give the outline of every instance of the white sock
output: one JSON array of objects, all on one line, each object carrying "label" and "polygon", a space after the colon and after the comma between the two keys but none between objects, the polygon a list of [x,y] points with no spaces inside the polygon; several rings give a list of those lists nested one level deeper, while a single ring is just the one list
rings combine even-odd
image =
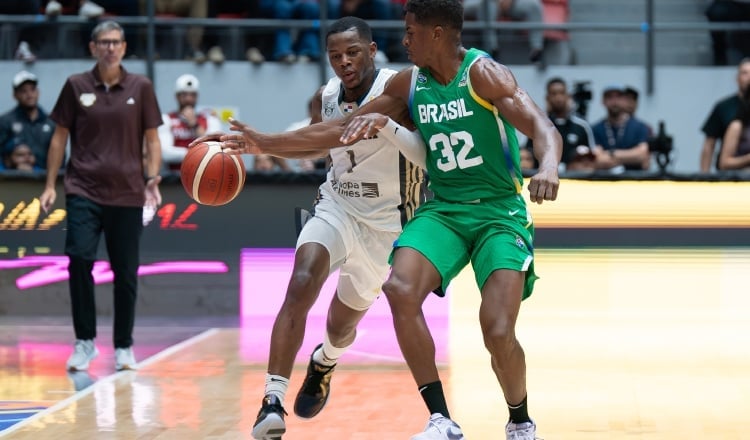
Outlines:
[{"label": "white sock", "polygon": [[285,397],[289,384],[289,379],[279,375],[273,375],[267,373],[265,381],[265,395],[271,394],[277,397],[282,405],[284,401]]},{"label": "white sock", "polygon": [[313,359],[316,363],[327,366],[332,366],[336,364],[338,359],[350,348],[352,344],[345,347],[336,347],[331,344],[330,339],[326,331],[322,347],[313,353]]}]

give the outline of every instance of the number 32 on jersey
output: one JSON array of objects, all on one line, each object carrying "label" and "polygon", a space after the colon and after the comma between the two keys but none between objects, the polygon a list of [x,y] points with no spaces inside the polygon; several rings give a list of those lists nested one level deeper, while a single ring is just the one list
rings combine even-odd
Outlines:
[{"label": "number 32 on jersey", "polygon": [[[474,143],[471,134],[465,131],[460,131],[448,134],[444,133],[439,133],[432,135],[429,141],[429,147],[431,151],[439,151],[442,157],[437,161],[436,165],[439,170],[446,172],[456,169],[465,169],[480,165],[484,162],[482,156],[469,157],[471,152],[474,148]],[[456,152],[455,147],[460,147]]]}]

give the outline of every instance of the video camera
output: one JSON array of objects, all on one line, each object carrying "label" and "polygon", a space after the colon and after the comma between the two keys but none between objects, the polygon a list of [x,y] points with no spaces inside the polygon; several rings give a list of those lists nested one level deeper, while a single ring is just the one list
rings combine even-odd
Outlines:
[{"label": "video camera", "polygon": [[670,164],[671,158],[671,153],[673,149],[673,137],[666,133],[664,121],[660,121],[658,131],[656,135],[651,137],[648,142],[649,151],[655,154],[657,163],[662,174],[664,174],[668,165]]},{"label": "video camera", "polygon": [[592,100],[593,96],[591,89],[591,81],[577,81],[573,83],[572,98],[576,105],[575,111],[581,118],[585,119],[588,109],[588,103]]}]

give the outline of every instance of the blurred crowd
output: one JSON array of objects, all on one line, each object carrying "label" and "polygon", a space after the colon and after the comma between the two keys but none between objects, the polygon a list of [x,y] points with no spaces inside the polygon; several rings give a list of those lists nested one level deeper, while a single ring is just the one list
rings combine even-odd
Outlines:
[{"label": "blurred crowd", "polygon": [[[244,58],[255,64],[271,61],[290,63],[316,61],[322,56],[317,28],[285,28],[236,26],[228,33],[233,19],[319,20],[322,7],[331,21],[344,16],[354,16],[369,20],[401,20],[404,0],[326,0],[323,5],[319,0],[154,0],[154,16],[160,19],[225,19],[228,27],[191,25],[187,26],[157,26],[157,56],[162,59],[193,59],[197,64],[209,61],[220,65],[224,60]],[[85,56],[76,43],[62,48],[56,38],[50,38],[56,31],[55,17],[62,15],[76,15],[86,19],[79,34],[84,41],[99,18],[135,17],[148,15],[147,0],[7,0],[0,3],[0,14],[46,17],[17,25],[15,58],[31,63],[46,53],[55,58]],[[526,21],[534,23],[558,23],[568,21],[568,0],[488,0],[490,19],[497,21]],[[568,63],[558,55],[558,46],[568,44],[567,32],[534,30],[529,32],[510,32],[519,38],[512,39],[514,45],[521,43],[528,46],[528,62],[542,67],[548,62],[544,54],[554,62]],[[373,26],[379,61],[406,61],[401,45],[401,28],[390,29]],[[143,27],[125,25],[126,38],[129,42],[127,57],[145,57],[145,31]],[[465,33],[472,46],[481,47],[496,56],[501,56],[497,36],[503,32],[491,32],[486,40],[479,31]],[[481,6],[482,0],[466,0],[466,20],[488,20]]]},{"label": "blurred crowd", "polygon": [[[639,92],[635,87],[616,83],[608,84],[597,98],[607,113],[600,121],[587,121],[587,107],[596,97],[580,83],[569,84],[563,77],[552,77],[546,84],[546,112],[562,135],[564,143],[561,171],[579,174],[665,171],[671,156],[671,140],[660,121],[642,121],[637,115]],[[324,5],[317,0],[153,0],[157,17],[234,20],[252,18],[316,20],[324,7],[330,19],[351,15],[371,20],[401,20],[404,0],[326,0]],[[24,70],[13,76],[12,88],[16,106],[0,116],[0,168],[33,171],[45,170],[47,150],[55,126],[38,103],[40,86],[34,73]],[[750,97],[750,59],[745,58],[737,66],[737,92],[722,99],[710,110],[701,129],[704,136],[699,163],[699,172],[750,170],[750,128],[748,104]],[[159,130],[166,170],[176,171],[188,144],[197,137],[222,128],[213,110],[198,106],[200,79],[190,72],[175,79],[175,109],[163,115],[163,124]],[[237,27],[243,40],[244,57],[252,63],[277,62],[290,64],[315,61],[324,55],[316,28],[251,28]],[[62,14],[82,16],[92,27],[105,17],[140,16],[148,13],[145,0],[8,0],[0,3],[0,14],[47,16],[49,24]],[[531,22],[567,22],[568,0],[491,0],[485,5],[479,0],[465,0],[466,20],[507,20],[525,20]],[[185,57],[199,63],[209,61],[220,65],[226,58],[227,35],[216,28],[195,25],[179,35],[184,39]],[[568,40],[565,32],[531,31],[526,34],[528,46],[527,62],[542,67],[546,64],[551,44]],[[304,172],[325,168],[325,161],[288,161],[271,157],[260,156],[249,159],[251,167],[260,172]],[[376,62],[405,61],[400,29],[374,29],[373,37],[379,47]],[[18,26],[16,58],[32,64],[37,58],[36,52],[46,40],[32,23]],[[740,1],[712,2],[707,12],[712,20],[729,8],[741,17],[750,2]],[[125,25],[128,54],[138,57],[143,48],[142,29]],[[496,59],[502,58],[497,32],[490,32],[477,41]],[[530,142],[519,152],[525,172],[532,173],[536,166]],[[726,34],[713,33],[716,51],[727,50]],[[290,122],[289,130],[309,123],[309,118]],[[466,31],[467,46],[480,47],[470,41],[480,35]],[[88,47],[88,35],[81,31],[81,49]],[[718,55],[716,65],[726,60]]]}]

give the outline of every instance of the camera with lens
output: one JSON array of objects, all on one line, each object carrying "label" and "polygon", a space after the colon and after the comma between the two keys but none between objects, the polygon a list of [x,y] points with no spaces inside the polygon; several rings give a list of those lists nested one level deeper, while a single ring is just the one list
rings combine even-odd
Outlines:
[{"label": "camera with lens", "polygon": [[573,83],[572,98],[576,105],[576,112],[580,117],[585,119],[588,108],[588,103],[592,100],[593,96],[591,89],[591,81],[577,81]]},{"label": "camera with lens", "polygon": [[655,154],[657,163],[662,174],[664,173],[671,160],[671,153],[673,149],[673,137],[666,133],[664,121],[660,121],[658,131],[656,135],[651,137],[648,142],[649,151]]}]

